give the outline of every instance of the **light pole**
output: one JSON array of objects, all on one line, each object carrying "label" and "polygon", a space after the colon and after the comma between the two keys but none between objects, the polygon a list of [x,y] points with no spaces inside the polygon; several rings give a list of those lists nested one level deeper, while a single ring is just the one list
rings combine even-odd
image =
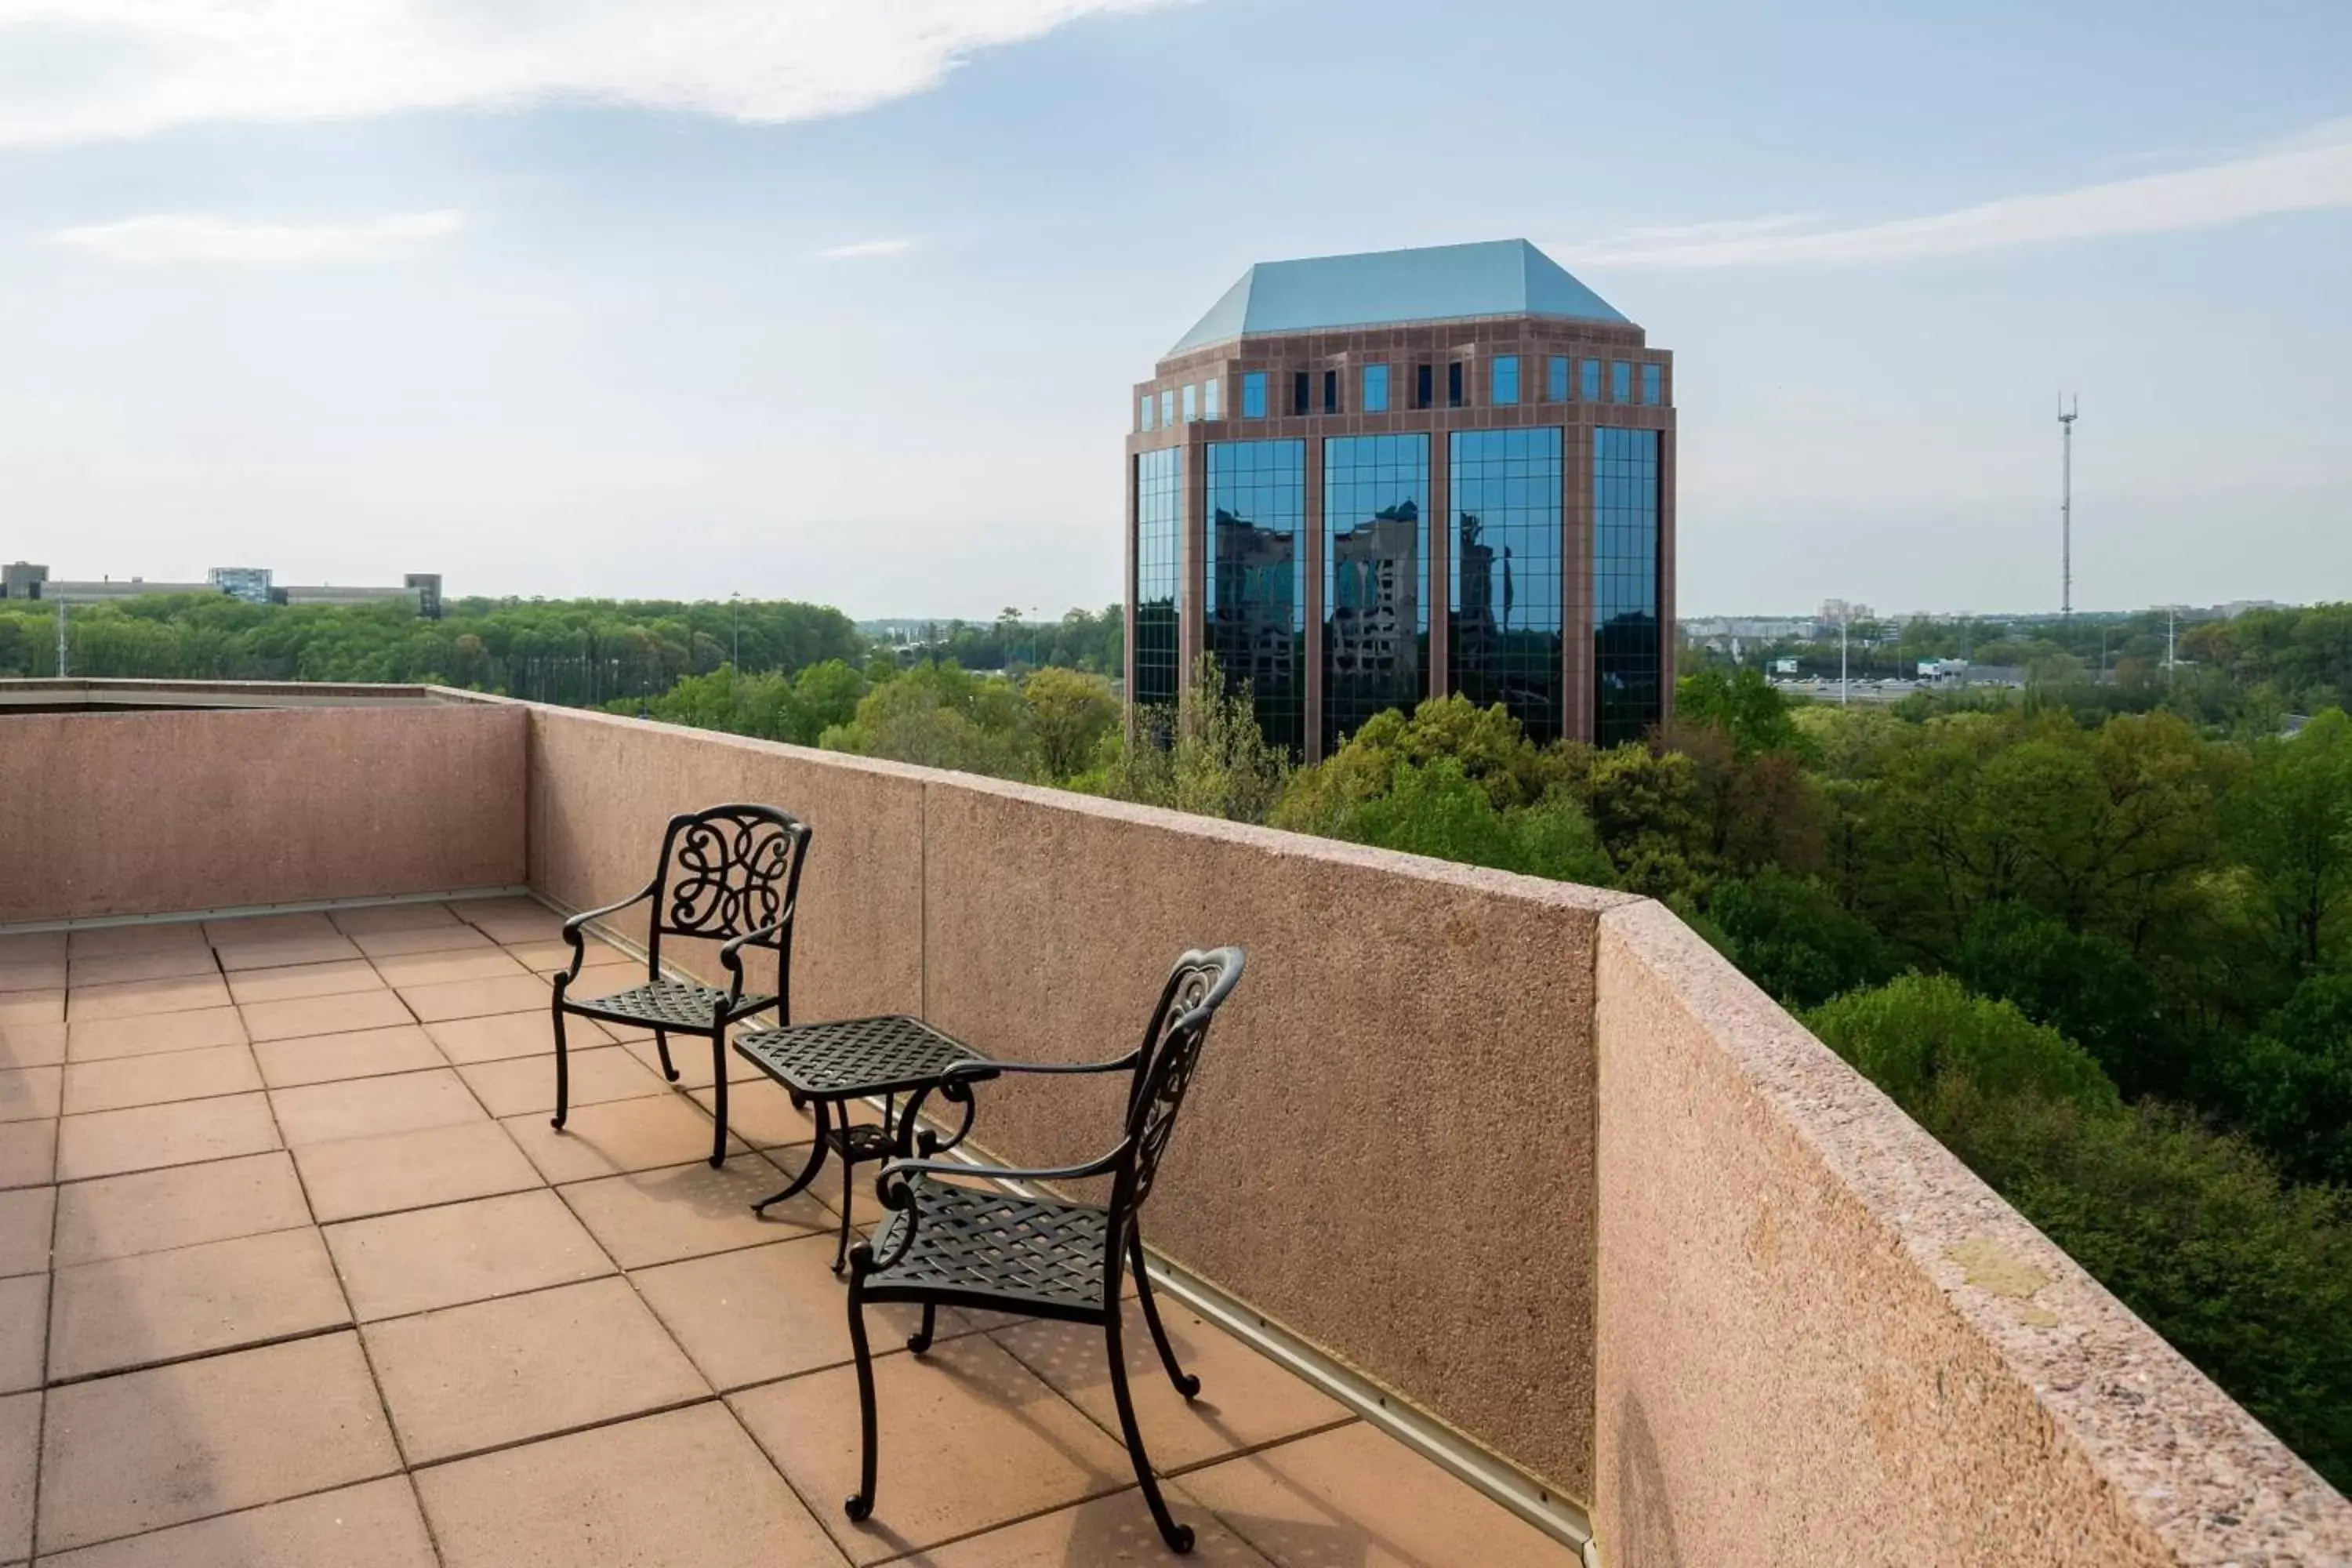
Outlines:
[{"label": "light pole", "polygon": [[64,679],[68,673],[68,602],[61,597],[58,602],[56,670],[57,678]]},{"label": "light pole", "polygon": [[732,652],[730,663],[736,674],[740,675],[740,593],[730,593],[730,619],[732,626]]},{"label": "light pole", "polygon": [[1842,604],[1841,608],[1841,706],[1850,706],[1850,684],[1848,675],[1848,655],[1850,622],[1850,613]]}]

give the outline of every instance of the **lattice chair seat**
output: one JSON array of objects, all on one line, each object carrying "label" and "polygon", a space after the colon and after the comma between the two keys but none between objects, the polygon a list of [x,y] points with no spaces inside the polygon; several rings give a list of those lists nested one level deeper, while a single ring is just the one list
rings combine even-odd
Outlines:
[{"label": "lattice chair seat", "polygon": [[582,1013],[638,1021],[656,1028],[689,1029],[708,1033],[719,1008],[730,1022],[765,1008],[775,999],[772,995],[746,992],[730,1005],[729,992],[719,988],[664,979],[653,981],[604,996],[572,1000],[569,1005]]},{"label": "lattice chair seat", "polygon": [[[909,1181],[915,1232],[911,1245],[887,1266],[866,1277],[869,1295],[905,1288],[986,1297],[1009,1308],[1099,1308],[1103,1300],[1108,1215],[1100,1208],[980,1189],[916,1176]],[[909,1222],[908,1214],[894,1213],[873,1245],[879,1256],[889,1257]]]},{"label": "lattice chair seat", "polygon": [[759,1030],[738,1037],[734,1049],[791,1090],[816,1098],[905,1092],[939,1080],[952,1068],[981,1059],[971,1048],[909,1016],[887,1016]]}]

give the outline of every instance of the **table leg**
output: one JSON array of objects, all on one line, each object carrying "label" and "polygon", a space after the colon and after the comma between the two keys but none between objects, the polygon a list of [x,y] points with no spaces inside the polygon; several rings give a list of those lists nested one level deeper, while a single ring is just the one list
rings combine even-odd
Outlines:
[{"label": "table leg", "polygon": [[[817,1100],[814,1103],[815,1132],[808,1160],[803,1170],[783,1188],[752,1205],[754,1213],[763,1213],[766,1207],[792,1197],[806,1187],[824,1163],[829,1152],[829,1101]],[[849,1168],[845,1158],[845,1172]]]}]

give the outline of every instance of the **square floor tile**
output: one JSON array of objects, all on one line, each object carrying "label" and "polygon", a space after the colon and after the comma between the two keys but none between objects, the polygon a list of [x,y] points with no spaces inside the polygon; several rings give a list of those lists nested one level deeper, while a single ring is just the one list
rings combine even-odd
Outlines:
[{"label": "square floor tile", "polygon": [[542,907],[532,910],[480,910],[463,905],[452,905],[454,912],[501,944],[517,945],[538,942],[561,941],[565,917]]},{"label": "square floor tile", "polygon": [[47,1024],[22,1024],[0,1026],[0,1069],[16,1069],[61,1064],[66,1058],[67,1025],[61,1022]]},{"label": "square floor tile", "polygon": [[463,981],[522,977],[531,972],[494,947],[474,949],[376,955],[372,963],[387,983],[396,987],[422,986]]},{"label": "square floor tile", "polygon": [[418,1131],[304,1144],[293,1152],[319,1221],[322,1224],[527,1189],[540,1185],[539,1174],[496,1122],[469,1121]]},{"label": "square floor tile", "polygon": [[215,946],[247,946],[259,943],[319,937],[329,937],[339,934],[329,915],[322,911],[302,911],[276,914],[235,916],[203,922],[205,939]]},{"label": "square floor tile", "polygon": [[325,1234],[355,1312],[363,1321],[403,1315],[593,1279],[614,1271],[606,1256],[551,1191],[539,1189],[398,1213],[331,1226]]},{"label": "square floor tile", "polygon": [[0,993],[0,1027],[21,1024],[47,1024],[64,1020],[66,992],[62,989],[43,989]]},{"label": "square floor tile", "polygon": [[716,1171],[704,1163],[614,1176],[561,1188],[565,1200],[621,1267],[632,1268],[829,1229],[838,1224],[835,1215],[803,1194],[758,1215],[750,1205],[787,1184],[781,1172],[757,1156],[746,1153]]},{"label": "square floor tile", "polygon": [[[552,1025],[547,1011],[541,1010],[436,1022],[423,1026],[451,1063],[460,1065],[531,1056],[552,1058]],[[613,1037],[594,1021],[572,1016],[566,1020],[567,1043],[575,1050],[593,1048],[607,1044]]]},{"label": "square floor tile", "polygon": [[44,1559],[45,1568],[436,1568],[436,1560],[411,1486],[404,1477],[389,1478],[198,1521]]},{"label": "square floor tile", "polygon": [[57,1268],[310,1225],[310,1215],[290,1158],[281,1151],[157,1171],[149,1171],[68,1184],[58,1189],[55,1245]]},{"label": "square floor tile", "polygon": [[77,987],[70,992],[68,1016],[74,1021],[96,1021],[221,1006],[231,1001],[225,983],[217,973]]},{"label": "square floor tile", "polygon": [[54,1179],[58,1123],[52,1120],[13,1123],[0,1123],[0,1190],[47,1184]]},{"label": "square floor tile", "polygon": [[1126,1452],[982,1334],[937,1343],[926,1358],[895,1355],[874,1363],[881,1451],[874,1518],[853,1525],[837,1508],[858,1480],[859,1426],[854,1370],[843,1366],[730,1395],[738,1415],[801,1495],[833,1502],[819,1520],[855,1562],[866,1564],[1133,1485]]},{"label": "square floor tile", "polygon": [[254,1003],[240,1007],[247,1030],[255,1041],[308,1037],[407,1025],[415,1021],[394,992],[380,989],[310,997]]},{"label": "square floor tile", "polygon": [[71,931],[66,951],[69,959],[151,952],[178,947],[207,948],[202,925],[193,921],[170,921],[79,928]]},{"label": "square floor tile", "polygon": [[373,965],[362,958],[283,967],[245,970],[226,976],[233,1000],[240,1005],[388,988]]},{"label": "square floor tile", "polygon": [[369,1324],[362,1330],[388,1405],[411,1464],[440,1459],[688,1402],[708,1394],[707,1385],[624,1279],[607,1279]]},{"label": "square floor tile", "polygon": [[51,1238],[57,1194],[53,1187],[35,1186],[0,1192],[0,1277],[43,1272],[50,1267]]},{"label": "square floor tile", "polygon": [[252,1047],[261,1078],[272,1089],[443,1068],[446,1059],[420,1026],[411,1024],[383,1028],[268,1041]]},{"label": "square floor tile", "polygon": [[[707,1089],[714,1080],[711,1054],[708,1039],[673,1035],[669,1041],[671,1062],[679,1074],[677,1083],[689,1089]],[[761,1081],[765,1078],[760,1069],[729,1048],[723,1052],[730,1084]],[[625,1048],[651,1071],[660,1072],[659,1049],[651,1034],[627,1040]]]},{"label": "square floor tile", "polygon": [[260,1152],[281,1146],[267,1098],[259,1093],[66,1117],[59,1123],[57,1166],[58,1181],[69,1181]]},{"label": "square floor tile", "polygon": [[361,949],[340,933],[216,947],[222,969],[229,973],[358,960],[365,957]]},{"label": "square floor tile", "polygon": [[493,950],[496,946],[491,939],[476,929],[453,918],[443,923],[405,929],[355,932],[351,935],[354,944],[372,958],[418,952],[441,952]]},{"label": "square floor tile", "polygon": [[451,1125],[486,1119],[478,1102],[452,1069],[444,1068],[383,1077],[345,1080],[268,1091],[279,1125],[288,1146]]},{"label": "square floor tile", "polygon": [[709,1404],[577,1433],[423,1471],[416,1480],[447,1568],[510,1568],[521,1564],[694,1564],[700,1568],[813,1568],[843,1561],[817,1523],[723,1405]]},{"label": "square floor tile", "polygon": [[64,1268],[58,1271],[51,1300],[48,1374],[53,1382],[268,1342],[347,1323],[351,1320],[327,1250],[317,1231],[306,1226]]},{"label": "square floor tile", "polygon": [[186,1362],[49,1390],[43,1440],[37,1550],[44,1553],[390,1474],[400,1463],[355,1334],[341,1332]]},{"label": "square floor tile", "polygon": [[42,1395],[36,1391],[0,1399],[0,1559],[21,1560],[29,1556],[33,1539],[35,1487],[39,1450],[39,1427]]},{"label": "square floor tile", "polygon": [[63,959],[68,955],[68,932],[61,930],[0,934],[0,964]]},{"label": "square floor tile", "polygon": [[71,1061],[99,1060],[129,1056],[156,1054],[245,1043],[247,1037],[240,1016],[233,1006],[137,1017],[72,1023],[67,1026],[67,1060]]},{"label": "square floor tile", "polygon": [[[845,1286],[831,1270],[834,1240],[821,1235],[698,1258],[639,1271],[631,1277],[643,1297],[713,1386],[725,1391],[850,1362]],[[902,1351],[905,1339],[919,1326],[920,1308],[887,1305],[868,1309],[869,1341],[877,1355]],[[952,1309],[940,1310],[934,1342],[972,1331],[971,1320]]]},{"label": "square floor tile", "polygon": [[[1202,1382],[1199,1397],[1189,1403],[1174,1390],[1162,1367],[1138,1300],[1125,1301],[1123,1332],[1129,1383],[1149,1453],[1162,1473],[1181,1469],[1352,1418],[1346,1408],[1162,1293],[1157,1302],[1181,1366]],[[996,1342],[1111,1435],[1119,1433],[1102,1330],[1085,1325],[1034,1320],[993,1331]]]},{"label": "square floor tile", "polygon": [[[505,947],[507,954],[534,972],[548,975],[569,969],[572,960],[572,948],[562,939],[522,942]],[[583,937],[583,967],[620,963],[634,963],[643,973],[644,961],[594,937]]]},{"label": "square floor tile", "polygon": [[1368,1425],[1359,1422],[1187,1474],[1183,1489],[1214,1512],[1280,1568],[1334,1563],[1407,1568],[1432,1563],[1513,1563],[1537,1568],[1577,1568],[1581,1557]]},{"label": "square floor tile", "polygon": [[62,1068],[56,1067],[37,1067],[0,1071],[0,1122],[53,1118],[59,1114]]},{"label": "square floor tile", "polygon": [[0,1394],[38,1388],[43,1381],[44,1341],[50,1282],[47,1274],[32,1274],[0,1279]]},{"label": "square floor tile", "polygon": [[[768,1149],[809,1143],[815,1136],[812,1114],[793,1108],[787,1092],[762,1076],[753,1081],[738,1084],[730,1079],[729,1130],[756,1148]],[[715,1113],[715,1094],[709,1084],[709,1068],[707,1048],[702,1053],[701,1073],[705,1085],[691,1091],[695,1102]],[[878,1121],[880,1118],[860,1106],[851,1108],[859,1121]],[[786,1161],[797,1169],[798,1158],[785,1155]],[[673,1059],[678,1057],[677,1042],[673,1041]]]},{"label": "square floor tile", "polygon": [[[552,1051],[540,1057],[521,1058],[468,1065],[457,1069],[488,1110],[497,1118],[552,1110],[555,1103],[555,1062]],[[568,1052],[570,1104],[576,1106],[669,1093],[667,1084],[618,1046]]]},{"label": "square floor tile", "polygon": [[[1213,1565],[1217,1568],[1272,1568],[1265,1559],[1177,1486],[1162,1482],[1163,1495],[1179,1522],[1192,1528],[1196,1538],[1192,1552],[1180,1557],[1167,1547],[1140,1493],[1134,1488],[919,1553],[904,1561],[904,1568],[1028,1568],[1045,1564],[1128,1565],[1132,1564]],[[1341,1561],[1317,1558],[1314,1564]]]},{"label": "square floor tile", "polygon": [[264,1087],[251,1051],[242,1044],[142,1057],[71,1063],[63,1069],[63,1111],[69,1115],[255,1091]]},{"label": "square floor tile", "polygon": [[210,950],[195,944],[183,944],[150,952],[77,959],[71,963],[67,979],[58,981],[78,988],[140,980],[214,975],[219,971]]},{"label": "square floor tile", "polygon": [[17,963],[0,962],[0,994],[32,991],[55,991],[64,989],[68,984],[69,968],[62,958]]},{"label": "square floor tile", "polygon": [[546,981],[526,973],[500,978],[467,980],[399,987],[398,994],[421,1021],[432,1022],[506,1013],[538,1011],[543,1013],[550,1007],[551,992]]},{"label": "square floor tile", "polygon": [[433,900],[412,900],[336,909],[325,911],[331,923],[345,935],[355,937],[363,934],[448,927],[461,924],[444,903]]},{"label": "square floor tile", "polygon": [[[501,1123],[549,1183],[562,1184],[687,1163],[708,1157],[713,1133],[711,1120],[689,1100],[670,1093],[579,1106],[572,1110],[562,1130],[552,1129],[546,1115],[534,1113],[511,1118]],[[749,1152],[740,1141],[730,1138],[730,1160]]]}]

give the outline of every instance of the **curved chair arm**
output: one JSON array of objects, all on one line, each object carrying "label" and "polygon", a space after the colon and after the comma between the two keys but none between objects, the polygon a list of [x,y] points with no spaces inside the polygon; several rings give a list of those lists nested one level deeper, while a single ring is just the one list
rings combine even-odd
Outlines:
[{"label": "curved chair arm", "polygon": [[1122,1139],[1119,1143],[1096,1159],[1073,1166],[1047,1168],[1013,1168],[949,1161],[898,1158],[887,1162],[877,1179],[877,1195],[884,1206],[905,1215],[896,1246],[878,1258],[868,1244],[861,1241],[850,1253],[853,1270],[860,1275],[894,1266],[912,1244],[919,1220],[910,1177],[921,1174],[939,1174],[1001,1180],[1043,1181],[1079,1179],[1110,1173],[1131,1150],[1132,1139]]},{"label": "curved chair arm", "polygon": [[788,913],[781,920],[770,925],[748,931],[726,942],[719,949],[719,960],[731,976],[728,1005],[730,1010],[742,993],[744,979],[740,950],[747,945],[788,931],[792,923],[792,916]]},{"label": "curved chair arm", "polygon": [[583,930],[588,922],[616,912],[635,903],[652,897],[658,883],[658,878],[635,894],[608,905],[581,912],[566,920],[562,929],[562,937],[572,949],[571,963],[552,982],[560,992],[576,978],[584,960],[584,943]]},{"label": "curved chair arm", "polygon": [[1120,1058],[1098,1062],[1070,1064],[1046,1063],[974,1058],[957,1063],[943,1071],[936,1080],[913,1091],[900,1121],[906,1131],[902,1147],[913,1151],[917,1114],[924,1101],[936,1089],[943,1100],[966,1106],[963,1129],[936,1149],[953,1148],[969,1132],[973,1112],[971,1085],[993,1078],[1013,1074],[1067,1076],[1133,1069],[1141,1052],[1134,1050]]}]

